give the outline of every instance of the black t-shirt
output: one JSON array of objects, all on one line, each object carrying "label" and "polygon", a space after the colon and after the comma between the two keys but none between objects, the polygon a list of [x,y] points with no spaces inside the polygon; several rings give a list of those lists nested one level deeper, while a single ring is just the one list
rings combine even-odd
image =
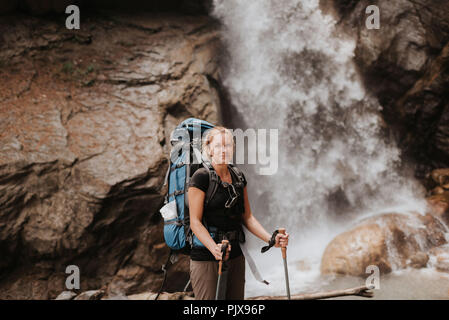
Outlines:
[{"label": "black t-shirt", "polygon": [[[236,190],[240,195],[239,203],[230,208],[225,208],[225,203],[230,197],[228,190],[219,183],[216,193],[209,202],[208,206],[203,211],[203,216],[209,226],[214,226],[223,231],[227,231],[238,230],[241,226],[241,217],[244,210],[243,203],[243,189],[236,188]],[[209,182],[209,174],[206,168],[202,167],[195,172],[191,178],[189,185],[197,188],[207,193]],[[190,254],[191,259],[195,261],[215,261],[216,259],[206,247],[193,247]],[[231,246],[230,259],[240,256],[242,253],[238,240],[230,241]],[[239,181],[230,168],[229,170],[232,178],[232,183],[234,184]],[[246,186],[247,182],[245,177],[242,173],[243,177],[243,185]]]}]

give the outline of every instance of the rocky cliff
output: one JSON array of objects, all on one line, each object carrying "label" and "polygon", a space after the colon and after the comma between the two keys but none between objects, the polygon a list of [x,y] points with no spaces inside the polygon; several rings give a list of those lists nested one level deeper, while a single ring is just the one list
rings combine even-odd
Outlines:
[{"label": "rocky cliff", "polygon": [[[338,20],[338,25],[349,34],[357,38],[355,58],[367,90],[376,96],[383,107],[384,119],[394,131],[397,141],[403,152],[403,159],[417,163],[416,173],[421,179],[433,169],[449,166],[449,18],[449,2],[436,0],[399,0],[395,1],[381,0],[374,1],[334,0],[334,13]],[[368,16],[365,11],[368,6],[373,4],[378,6],[380,15],[380,29],[367,29],[365,23]]]},{"label": "rocky cliff", "polygon": [[[162,225],[158,212],[163,200],[162,182],[168,165],[169,135],[174,126],[188,116],[200,117],[215,123],[220,122],[217,61],[219,46],[216,23],[207,16],[176,13],[138,13],[122,14],[106,11],[83,15],[81,30],[65,29],[65,16],[55,15],[32,16],[17,12],[0,17],[0,133],[0,298],[37,299],[55,298],[65,287],[67,265],[78,265],[81,275],[81,290],[102,288],[110,295],[157,289],[162,281],[161,266],[169,252],[163,242]],[[173,277],[166,289],[174,290],[184,286],[188,278],[185,258],[170,270]]]}]

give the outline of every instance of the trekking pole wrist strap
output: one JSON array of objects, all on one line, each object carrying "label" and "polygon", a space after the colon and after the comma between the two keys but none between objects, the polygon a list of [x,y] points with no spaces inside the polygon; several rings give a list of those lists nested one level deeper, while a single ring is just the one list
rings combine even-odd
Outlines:
[{"label": "trekking pole wrist strap", "polygon": [[275,243],[276,235],[280,232],[277,230],[275,230],[272,235],[270,240],[269,241],[268,245],[261,248],[261,253],[263,253],[267,251],[273,246],[275,245]]}]

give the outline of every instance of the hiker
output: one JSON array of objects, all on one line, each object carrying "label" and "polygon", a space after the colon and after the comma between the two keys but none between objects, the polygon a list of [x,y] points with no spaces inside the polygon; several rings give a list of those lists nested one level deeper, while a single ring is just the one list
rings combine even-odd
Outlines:
[{"label": "hiker", "polygon": [[[239,300],[244,300],[245,270],[245,258],[239,245],[243,233],[242,224],[254,235],[273,246],[278,247],[287,247],[289,234],[276,233],[271,236],[257,220],[251,211],[248,197],[246,177],[239,186],[235,172],[227,165],[232,162],[234,149],[234,142],[232,133],[228,129],[217,126],[206,131],[202,141],[203,158],[208,160],[219,177],[218,189],[210,200],[206,209],[204,209],[204,202],[209,183],[209,174],[206,168],[200,168],[193,174],[188,187],[188,200],[190,211],[190,226],[194,236],[193,245],[190,255],[190,278],[196,300],[211,300],[215,299],[218,276],[217,265],[218,260],[226,261],[228,269],[226,299]],[[229,240],[228,249],[224,258],[221,250],[221,238]],[[212,236],[217,236],[217,244]],[[203,224],[204,220],[208,228]]]}]

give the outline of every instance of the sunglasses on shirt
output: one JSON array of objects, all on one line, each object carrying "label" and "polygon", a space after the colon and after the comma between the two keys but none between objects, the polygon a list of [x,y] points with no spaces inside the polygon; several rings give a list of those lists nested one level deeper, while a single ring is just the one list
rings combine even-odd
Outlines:
[{"label": "sunglasses on shirt", "polygon": [[239,195],[235,189],[234,185],[231,184],[226,182],[222,182],[223,187],[227,189],[230,196],[230,198],[226,201],[225,206],[225,208],[230,208],[235,205],[236,201],[237,203],[238,197]]}]

